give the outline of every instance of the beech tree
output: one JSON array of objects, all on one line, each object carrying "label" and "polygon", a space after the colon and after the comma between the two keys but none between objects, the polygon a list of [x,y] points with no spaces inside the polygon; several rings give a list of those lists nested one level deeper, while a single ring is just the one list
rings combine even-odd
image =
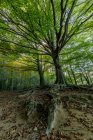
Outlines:
[{"label": "beech tree", "polygon": [[[48,1],[42,0],[14,0],[10,1],[8,0],[6,1],[1,3],[1,7],[0,14],[1,15],[0,22],[0,27],[2,34],[0,39],[5,42],[5,41],[27,49],[32,53],[33,53],[36,48],[35,45],[37,45],[38,49],[39,55],[47,55],[51,56],[52,59],[55,67],[55,71],[56,79],[55,83],[67,85],[67,82],[64,75],[61,64],[60,63],[60,53],[62,52],[63,48],[67,46],[69,43],[69,41],[73,39],[73,36],[77,36],[79,33],[80,35],[84,32],[86,32],[92,28],[93,22],[92,18],[93,16],[93,2],[90,0],[60,0],[46,0]],[[12,41],[12,36],[16,38]]]}]

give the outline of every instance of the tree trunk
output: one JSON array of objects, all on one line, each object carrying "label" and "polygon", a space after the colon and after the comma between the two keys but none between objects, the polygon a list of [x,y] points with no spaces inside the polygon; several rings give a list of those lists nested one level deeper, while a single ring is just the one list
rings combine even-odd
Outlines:
[{"label": "tree trunk", "polygon": [[40,87],[44,87],[45,85],[44,72],[42,69],[42,65],[39,61],[39,58],[38,60],[38,64],[37,62],[38,67],[38,71],[40,82]]},{"label": "tree trunk", "polygon": [[89,78],[90,84],[92,84],[92,77],[91,79],[89,72],[87,75]]},{"label": "tree trunk", "polygon": [[45,86],[44,73],[41,69],[39,69],[39,73],[40,81],[40,87],[44,87]]},{"label": "tree trunk", "polygon": [[82,74],[80,72],[80,77],[82,85],[84,84],[83,77],[82,79]]},{"label": "tree trunk", "polygon": [[82,74],[84,78],[88,85],[90,85],[90,82],[88,78],[83,72],[82,70]]},{"label": "tree trunk", "polygon": [[53,58],[55,69],[56,79],[55,84],[60,84],[67,85],[67,83],[63,72],[59,61],[59,57],[55,58]]},{"label": "tree trunk", "polygon": [[89,77],[86,75],[88,74],[84,75],[84,77],[88,85],[92,85],[90,83]]},{"label": "tree trunk", "polygon": [[77,85],[77,82],[75,74],[70,64],[70,69],[74,79],[75,85]]},{"label": "tree trunk", "polygon": [[71,84],[73,84],[73,81],[70,74],[69,70],[67,70],[68,74]]}]

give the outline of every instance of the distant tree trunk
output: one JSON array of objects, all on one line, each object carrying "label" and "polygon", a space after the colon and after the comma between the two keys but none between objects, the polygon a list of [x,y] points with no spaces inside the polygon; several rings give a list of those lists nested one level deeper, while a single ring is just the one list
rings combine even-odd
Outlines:
[{"label": "distant tree trunk", "polygon": [[59,57],[55,58],[54,56],[53,60],[55,68],[56,79],[55,84],[62,84],[67,85],[67,82],[64,75],[62,68],[60,64]]},{"label": "distant tree trunk", "polygon": [[44,73],[41,68],[40,68],[38,72],[39,72],[40,82],[40,87],[41,87],[45,86]]},{"label": "distant tree trunk", "polygon": [[44,87],[45,85],[44,72],[42,68],[42,64],[40,62],[38,58],[37,61],[38,71],[40,82],[40,87]]},{"label": "distant tree trunk", "polygon": [[84,75],[84,77],[88,85],[90,85],[90,81],[88,76],[86,75],[88,74]]},{"label": "distant tree trunk", "polygon": [[92,83],[92,78],[91,78],[89,73],[86,75],[88,75],[90,82],[91,85]]},{"label": "distant tree trunk", "polygon": [[11,70],[11,89],[13,92],[13,70]]},{"label": "distant tree trunk", "polygon": [[90,86],[92,82],[90,76],[88,72],[86,75],[89,81]]},{"label": "distant tree trunk", "polygon": [[88,77],[86,77],[88,76],[84,74],[82,70],[82,74],[84,78],[88,85],[90,85],[90,82]]},{"label": "distant tree trunk", "polygon": [[69,70],[67,70],[69,78],[71,83],[73,84],[73,81],[70,74]]},{"label": "distant tree trunk", "polygon": [[81,72],[80,74],[80,78],[82,85],[84,84]]},{"label": "distant tree trunk", "polygon": [[74,79],[75,83],[76,86],[77,84],[77,82],[75,74],[70,64],[70,69]]}]

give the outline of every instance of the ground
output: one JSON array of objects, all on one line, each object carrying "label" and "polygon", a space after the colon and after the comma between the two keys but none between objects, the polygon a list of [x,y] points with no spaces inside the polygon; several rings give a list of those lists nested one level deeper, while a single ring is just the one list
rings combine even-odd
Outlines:
[{"label": "ground", "polygon": [[[65,118],[60,118],[61,122],[60,126],[56,127],[58,126],[56,124],[55,131],[56,133],[57,129],[61,135],[61,136],[60,140],[93,140],[93,96],[92,92],[89,92],[77,90],[70,90],[66,91],[62,91],[60,92],[60,96],[62,101],[63,109]],[[9,92],[2,91],[4,92],[0,92],[0,140],[34,140],[33,135],[38,135],[38,133],[44,133],[46,130],[47,124],[41,124],[43,123],[37,122],[32,124],[31,125],[27,119],[27,111],[25,108],[24,100],[25,101],[26,100],[23,95],[23,93]],[[40,99],[42,95],[42,91],[44,95],[45,90],[36,90],[36,96],[33,98],[38,98]],[[44,100],[44,96],[41,100],[43,101]],[[39,132],[38,129],[41,130]],[[57,124],[59,123],[57,122],[56,122]],[[39,129],[40,128],[41,125],[41,129]],[[37,131],[37,133],[33,133],[36,132]],[[39,97],[37,96],[40,95]],[[41,139],[44,140],[46,139]]]}]

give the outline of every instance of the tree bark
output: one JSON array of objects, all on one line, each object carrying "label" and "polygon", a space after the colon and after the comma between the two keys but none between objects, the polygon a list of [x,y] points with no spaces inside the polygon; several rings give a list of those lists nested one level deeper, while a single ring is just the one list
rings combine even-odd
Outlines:
[{"label": "tree bark", "polygon": [[55,71],[56,77],[55,84],[60,84],[67,85],[67,82],[65,78],[64,74],[62,70],[62,68],[60,64],[59,57],[55,58],[53,58],[54,65],[55,67]]},{"label": "tree bark", "polygon": [[71,84],[73,84],[73,81],[71,76],[69,70],[67,70],[68,74]]},{"label": "tree bark", "polygon": [[82,79],[82,74],[80,72],[80,78],[82,85],[84,84],[83,77]]},{"label": "tree bark", "polygon": [[88,74],[84,75],[84,77],[88,85],[92,85],[90,83],[89,77],[86,75]]},{"label": "tree bark", "polygon": [[75,85],[77,85],[77,82],[75,74],[70,64],[70,69],[74,79]]},{"label": "tree bark", "polygon": [[45,86],[44,73],[40,68],[39,72],[40,82],[40,87],[41,87]]},{"label": "tree bark", "polygon": [[44,87],[45,85],[44,72],[42,69],[42,65],[39,61],[38,59],[38,71],[40,82],[40,87]]}]

